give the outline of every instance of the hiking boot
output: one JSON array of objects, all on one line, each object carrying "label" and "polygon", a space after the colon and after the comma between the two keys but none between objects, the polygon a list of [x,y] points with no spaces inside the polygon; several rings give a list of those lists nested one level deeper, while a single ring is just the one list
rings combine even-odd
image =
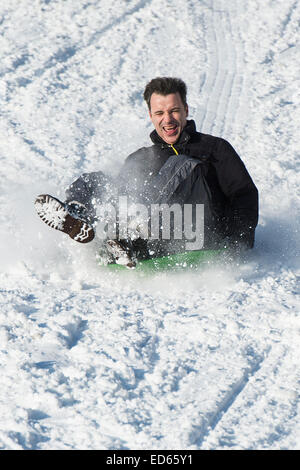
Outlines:
[{"label": "hiking boot", "polygon": [[130,250],[126,245],[126,244],[121,241],[113,240],[107,240],[106,245],[108,252],[112,255],[114,259],[116,264],[124,265],[129,268],[133,269],[136,265],[135,261],[132,259],[131,255]]},{"label": "hiking boot", "polygon": [[[80,243],[87,243],[93,240],[95,233],[91,224],[76,215],[76,211],[69,207],[68,204],[62,202],[50,195],[46,194],[42,194],[37,197],[34,204],[38,215],[50,227],[68,234],[72,239]],[[80,203],[76,203],[75,205],[83,207]]]}]

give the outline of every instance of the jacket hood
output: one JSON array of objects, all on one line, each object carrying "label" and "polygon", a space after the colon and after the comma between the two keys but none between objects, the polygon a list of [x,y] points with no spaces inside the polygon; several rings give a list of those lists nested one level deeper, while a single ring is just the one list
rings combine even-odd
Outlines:
[{"label": "jacket hood", "polygon": [[[187,142],[194,133],[196,133],[196,125],[194,120],[187,120],[187,124],[186,125],[182,131],[179,138],[175,144],[174,145],[182,144]],[[153,143],[157,145],[168,146],[169,146],[158,134],[156,130],[153,130],[150,135],[150,137]]]}]

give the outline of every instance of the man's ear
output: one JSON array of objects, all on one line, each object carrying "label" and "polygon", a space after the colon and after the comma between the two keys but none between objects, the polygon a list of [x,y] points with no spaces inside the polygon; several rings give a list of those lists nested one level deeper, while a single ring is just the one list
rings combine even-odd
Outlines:
[{"label": "man's ear", "polygon": [[189,113],[189,109],[187,103],[186,105],[186,117],[188,117]]}]

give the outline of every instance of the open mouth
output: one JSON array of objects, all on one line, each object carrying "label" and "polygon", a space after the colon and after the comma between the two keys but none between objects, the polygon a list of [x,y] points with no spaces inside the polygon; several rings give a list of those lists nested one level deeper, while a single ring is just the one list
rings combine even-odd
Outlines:
[{"label": "open mouth", "polygon": [[175,124],[176,125],[168,126],[164,126],[163,129],[165,133],[169,136],[171,136],[176,135],[178,130],[178,126]]}]

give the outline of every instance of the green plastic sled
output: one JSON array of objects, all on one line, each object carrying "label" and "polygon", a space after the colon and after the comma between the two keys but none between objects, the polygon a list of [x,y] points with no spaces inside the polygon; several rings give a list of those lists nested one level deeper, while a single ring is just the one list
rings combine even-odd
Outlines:
[{"label": "green plastic sled", "polygon": [[[178,269],[185,269],[194,268],[202,264],[206,264],[214,260],[223,253],[226,249],[219,249],[217,250],[197,250],[184,252],[161,257],[142,260],[138,260],[136,267],[131,271],[140,271],[147,272],[164,271]],[[130,270],[125,266],[113,263],[106,266],[109,270]]]}]

